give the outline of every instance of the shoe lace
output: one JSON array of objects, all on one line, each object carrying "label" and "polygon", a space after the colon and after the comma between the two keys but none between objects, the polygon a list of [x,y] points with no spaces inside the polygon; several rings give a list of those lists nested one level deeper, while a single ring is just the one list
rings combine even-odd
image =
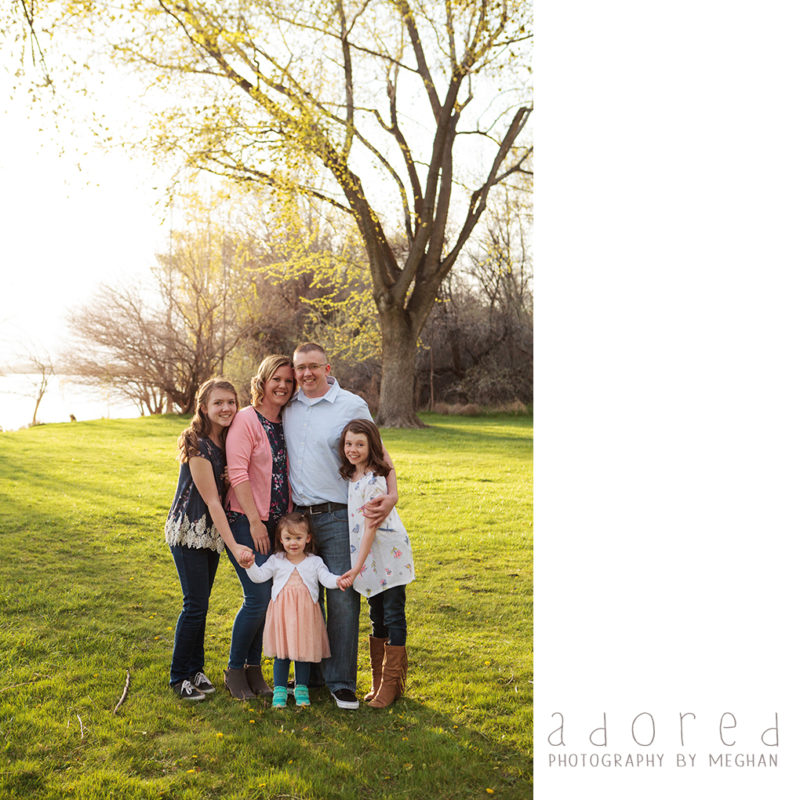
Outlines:
[{"label": "shoe lace", "polygon": [[201,671],[195,674],[195,683],[199,683],[202,682],[207,683],[211,683],[207,676]]},{"label": "shoe lace", "polygon": [[183,680],[181,687],[181,692],[183,693],[192,694],[195,688],[189,680]]}]

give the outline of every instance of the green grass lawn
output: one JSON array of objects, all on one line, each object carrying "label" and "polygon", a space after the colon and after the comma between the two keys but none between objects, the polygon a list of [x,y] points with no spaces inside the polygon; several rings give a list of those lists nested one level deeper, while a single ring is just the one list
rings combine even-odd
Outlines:
[{"label": "green grass lawn", "polygon": [[[162,531],[177,479],[176,439],[187,418],[171,417],[48,425],[0,436],[0,798],[15,798],[304,798],[530,798],[532,787],[532,431],[530,418],[508,416],[467,418],[422,415],[430,427],[420,430],[386,430],[383,437],[396,465],[401,498],[398,508],[414,547],[417,580],[409,586],[407,603],[409,670],[407,694],[388,710],[339,711],[324,690],[313,690],[311,708],[275,711],[256,702],[235,702],[221,685],[233,619],[240,602],[240,587],[227,558],[220,562],[207,624],[206,671],[219,690],[204,703],[180,703],[167,686],[173,631],[181,603],[180,585]],[[367,646],[368,613],[362,604],[358,694],[369,689]],[[132,677],[128,697],[115,716],[112,712],[123,691],[127,669]]]}]

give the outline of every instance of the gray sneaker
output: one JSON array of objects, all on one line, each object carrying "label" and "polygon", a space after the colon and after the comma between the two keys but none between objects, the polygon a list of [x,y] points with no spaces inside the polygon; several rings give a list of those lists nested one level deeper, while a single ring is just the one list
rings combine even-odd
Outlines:
[{"label": "gray sneaker", "polygon": [[191,681],[195,688],[199,690],[205,694],[209,694],[215,692],[215,687],[208,678],[202,671],[198,671]]},{"label": "gray sneaker", "polygon": [[205,700],[205,693],[196,688],[188,679],[181,682],[174,684],[172,688],[181,700],[200,701]]}]

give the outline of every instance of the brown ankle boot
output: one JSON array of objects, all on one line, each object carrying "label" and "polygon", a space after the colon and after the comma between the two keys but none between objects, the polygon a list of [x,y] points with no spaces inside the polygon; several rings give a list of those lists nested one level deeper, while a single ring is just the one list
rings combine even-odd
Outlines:
[{"label": "brown ankle boot", "polygon": [[224,682],[233,697],[237,699],[251,699],[256,696],[250,688],[247,681],[244,668],[239,669],[228,669],[224,670]]},{"label": "brown ankle boot", "polygon": [[262,669],[260,665],[245,665],[245,671],[246,681],[251,691],[257,696],[271,696],[273,692],[263,677]]},{"label": "brown ankle boot", "polygon": [[384,649],[385,653],[382,668],[382,678],[379,690],[375,696],[368,704],[371,708],[384,708],[388,706],[404,693],[407,673],[407,656],[405,646],[393,646],[386,644]]},{"label": "brown ankle boot", "polygon": [[384,655],[384,646],[388,642],[388,638],[381,638],[369,636],[369,648],[372,679],[371,688],[364,698],[365,701],[371,701],[377,693],[381,684],[382,672],[382,667]]}]

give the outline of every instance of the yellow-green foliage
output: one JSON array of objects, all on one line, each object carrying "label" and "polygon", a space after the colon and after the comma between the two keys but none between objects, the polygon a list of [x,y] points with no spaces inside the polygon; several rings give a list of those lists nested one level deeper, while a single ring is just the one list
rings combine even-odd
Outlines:
[{"label": "yellow-green foliage", "polygon": [[271,283],[277,285],[284,281],[294,281],[310,277],[310,296],[301,296],[300,301],[308,308],[309,316],[304,338],[319,342],[331,358],[343,358],[349,360],[365,360],[380,354],[380,334],[367,265],[363,256],[363,249],[355,238],[353,227],[340,226],[341,232],[335,245],[320,231],[320,219],[295,197],[274,196],[273,201],[273,221],[270,233],[275,246],[270,261],[258,270]]}]

